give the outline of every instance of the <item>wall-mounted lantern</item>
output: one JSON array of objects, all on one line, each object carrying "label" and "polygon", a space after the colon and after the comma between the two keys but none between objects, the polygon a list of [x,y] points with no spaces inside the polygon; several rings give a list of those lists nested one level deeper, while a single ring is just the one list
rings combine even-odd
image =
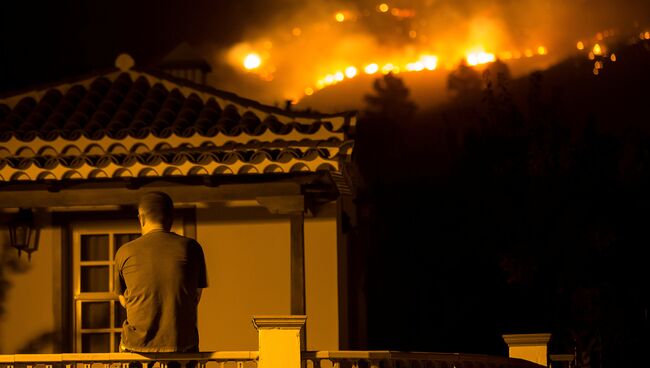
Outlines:
[{"label": "wall-mounted lantern", "polygon": [[22,209],[22,207],[12,220],[9,225],[10,241],[10,245],[18,250],[19,258],[22,252],[28,253],[28,259],[31,260],[31,254],[38,249],[38,243],[39,231],[35,225],[33,212],[29,209]]}]

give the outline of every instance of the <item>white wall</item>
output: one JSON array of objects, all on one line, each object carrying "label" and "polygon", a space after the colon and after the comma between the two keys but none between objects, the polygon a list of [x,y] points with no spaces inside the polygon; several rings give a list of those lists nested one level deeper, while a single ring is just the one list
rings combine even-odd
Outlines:
[{"label": "white wall", "polygon": [[[290,314],[290,222],[288,217],[269,214],[263,207],[246,207],[238,208],[214,207],[197,209],[197,239],[203,247],[208,268],[209,286],[204,292],[199,308],[200,349],[204,351],[227,350],[258,350],[257,334],[251,322],[252,315],[277,314]],[[336,204],[332,203],[319,213],[318,217],[305,219],[305,265],[307,332],[307,349],[312,350],[338,350],[339,344],[337,233]]]},{"label": "white wall", "polygon": [[197,239],[204,249],[208,271],[209,286],[204,292],[199,307],[200,350],[204,351],[227,350],[258,350],[258,335],[251,322],[252,315],[275,314],[290,314],[290,223],[288,218],[270,215],[264,208],[258,207],[232,208],[220,207],[197,209]]},{"label": "white wall", "polygon": [[[0,249],[7,261],[15,264],[18,269],[14,271],[4,263],[3,271],[10,284],[4,302],[5,313],[0,320],[0,354],[15,354],[29,342],[43,334],[55,332],[56,327],[54,299],[54,291],[60,287],[56,283],[61,279],[58,275],[60,271],[59,258],[55,256],[56,247],[60,247],[61,235],[59,228],[47,227],[41,230],[38,250],[32,254],[31,262],[27,261],[26,253],[19,260],[16,250],[8,246],[8,233],[4,228],[0,235]],[[45,340],[38,350],[32,350],[33,353],[52,353],[56,349],[51,342],[51,338]]]}]

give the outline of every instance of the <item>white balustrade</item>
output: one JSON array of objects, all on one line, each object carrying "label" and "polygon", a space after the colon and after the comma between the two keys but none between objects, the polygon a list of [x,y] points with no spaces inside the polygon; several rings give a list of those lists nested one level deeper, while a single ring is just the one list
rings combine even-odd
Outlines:
[{"label": "white balustrade", "polygon": [[154,368],[170,368],[174,367],[187,368],[194,366],[198,368],[205,368],[214,365],[220,368],[256,368],[259,355],[257,351],[230,351],[225,352],[179,353],[89,353],[67,354],[30,354],[0,355],[0,368],[127,368],[131,367]]},{"label": "white balustrade", "polygon": [[505,357],[469,354],[432,353],[381,351],[303,351],[303,333],[306,316],[253,316],[253,324],[258,329],[259,339],[259,351],[240,351],[184,353],[103,353],[81,354],[30,354],[0,355],[0,368],[137,368],[236,368],[543,368],[545,367],[526,360]]}]

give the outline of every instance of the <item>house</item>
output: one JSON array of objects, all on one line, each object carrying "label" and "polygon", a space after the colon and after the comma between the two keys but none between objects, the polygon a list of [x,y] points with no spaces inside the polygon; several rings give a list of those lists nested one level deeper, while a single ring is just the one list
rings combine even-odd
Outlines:
[{"label": "house", "polygon": [[[135,68],[132,58],[123,54],[116,60],[116,68],[77,79],[0,98],[0,248],[4,265],[0,273],[4,281],[0,330],[0,354],[54,352],[109,352],[117,349],[124,312],[112,292],[112,259],[118,247],[139,235],[136,202],[144,191],[163,190],[173,198],[177,211],[173,231],[195,238],[203,245],[208,270],[209,288],[205,290],[199,308],[200,350],[257,350],[257,334],[251,326],[251,315],[306,315],[306,347],[311,350],[334,350],[347,348],[349,329],[349,243],[346,230],[354,216],[350,167],[356,118],[354,111],[337,114],[302,113],[271,107],[201,84],[207,70],[201,64],[186,72],[162,71]],[[37,250],[25,249],[20,257],[10,243],[9,224],[24,212],[32,215]],[[167,69],[180,65],[169,62]]]}]

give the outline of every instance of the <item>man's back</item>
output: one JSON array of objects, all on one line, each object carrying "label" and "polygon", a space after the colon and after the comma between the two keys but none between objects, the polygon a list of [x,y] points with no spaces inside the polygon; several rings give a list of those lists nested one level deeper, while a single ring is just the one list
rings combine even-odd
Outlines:
[{"label": "man's back", "polygon": [[200,245],[194,240],[161,230],[150,232],[137,239],[122,246],[118,251],[115,258],[116,274],[115,286],[118,293],[123,293],[126,300],[127,318],[123,327],[122,343],[127,350],[143,352],[157,352],[188,351],[198,349],[197,313],[198,289],[207,287],[207,280],[203,252]]}]

